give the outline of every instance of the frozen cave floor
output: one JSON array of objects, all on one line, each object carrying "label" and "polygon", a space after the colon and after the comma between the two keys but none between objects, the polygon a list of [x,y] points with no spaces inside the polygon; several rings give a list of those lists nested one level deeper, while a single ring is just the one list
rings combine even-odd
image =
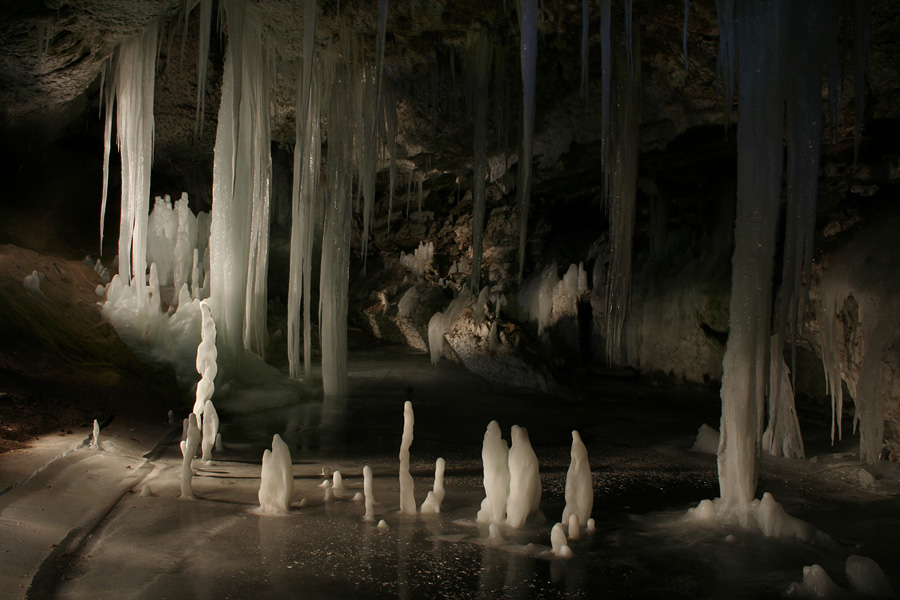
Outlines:
[{"label": "frozen cave floor", "polygon": [[[432,367],[426,354],[395,350],[351,353],[348,397],[304,400],[287,407],[237,411],[220,408],[224,446],[209,465],[194,460],[193,499],[180,499],[180,428],[117,419],[101,433],[99,451],[84,445],[65,448],[50,436],[30,449],[5,455],[0,469],[16,460],[44,467],[0,494],[0,582],[8,598],[368,598],[558,598],[781,598],[807,565],[821,564],[838,585],[847,587],[843,564],[848,556],[861,553],[877,561],[895,587],[900,590],[900,565],[896,540],[900,538],[900,477],[894,464],[880,465],[862,485],[852,437],[832,448],[827,431],[805,430],[809,460],[763,459],[758,495],[770,491],[791,515],[806,520],[831,536],[832,542],[815,545],[717,525],[689,524],[683,515],[701,500],[718,495],[715,457],[691,451],[698,426],[718,424],[718,401],[707,392],[685,393],[619,380],[582,386],[578,402],[493,386],[451,362]],[[526,427],[541,465],[543,520],[517,530],[502,528],[502,541],[489,540],[487,528],[473,523],[482,498],[481,440],[489,420],[498,419],[507,440],[513,423]],[[594,484],[596,530],[570,542],[573,559],[546,558],[551,528],[562,512],[572,428],[580,431],[588,449]],[[445,496],[440,515],[399,515],[398,453],[405,400],[412,400],[416,418],[411,467],[418,504],[433,484],[435,458],[446,459]],[[261,516],[256,512],[261,458],[274,433],[280,433],[291,449],[295,487],[291,512],[285,516]],[[362,488],[362,466],[373,468],[376,520],[386,520],[387,530],[363,521],[364,504],[349,499]],[[324,503],[322,469],[340,470],[346,484],[343,496]]]}]

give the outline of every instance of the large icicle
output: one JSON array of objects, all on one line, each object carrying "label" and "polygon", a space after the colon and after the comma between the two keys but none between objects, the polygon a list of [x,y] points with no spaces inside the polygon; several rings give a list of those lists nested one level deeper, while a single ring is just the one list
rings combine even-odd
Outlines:
[{"label": "large icicle", "polygon": [[743,523],[749,519],[748,510],[756,488],[756,468],[767,377],[773,260],[781,192],[783,121],[783,77],[778,66],[783,65],[785,48],[780,44],[783,3],[754,0],[738,4],[735,16],[738,70],[740,74],[739,101],[741,112],[738,129],[737,212],[730,307],[730,330],[723,363],[721,432],[718,459],[720,493],[726,511],[734,511]]},{"label": "large icicle", "polygon": [[[625,58],[618,56],[615,73],[612,123],[609,130],[610,137],[606,145],[608,154],[604,167],[604,203],[609,219],[610,250],[607,291],[606,318],[607,335],[606,339],[607,361],[611,363],[623,363],[627,361],[623,341],[623,334],[630,298],[631,281],[632,239],[634,224],[638,158],[639,89],[640,73],[639,35],[630,34],[625,37],[635,48],[627,50]],[[610,99],[604,98],[605,103]]]},{"label": "large icicle", "polygon": [[485,210],[485,182],[487,175],[487,119],[490,72],[493,56],[492,44],[485,32],[479,31],[474,41],[469,58],[470,76],[472,80],[472,98],[475,105],[473,156],[473,206],[472,229],[472,260],[469,286],[473,293],[479,289],[483,249]]},{"label": "large icicle", "polygon": [[319,95],[318,88],[313,94],[313,79],[315,51],[316,0],[306,0],[304,7],[303,69],[298,80],[296,112],[293,185],[292,192],[292,218],[288,304],[288,354],[290,377],[299,378],[300,332],[300,307],[303,303],[303,335],[304,377],[308,378],[311,372],[311,277],[313,242],[320,154],[319,131]]},{"label": "large icicle", "polygon": [[793,449],[793,457],[803,457],[803,448],[796,416],[791,381],[785,386],[784,344],[789,341],[792,349],[790,371],[793,382],[796,374],[795,344],[805,309],[811,272],[816,213],[820,147],[822,132],[821,98],[822,76],[818,66],[824,62],[822,39],[825,35],[825,24],[810,0],[799,0],[790,4],[787,27],[792,33],[784,40],[789,46],[787,53],[787,80],[791,84],[785,86],[787,131],[787,200],[781,293],[776,312],[777,320],[776,334],[773,339],[768,404],[769,423],[763,441],[763,450],[778,455],[788,448]]},{"label": "large icicle", "polygon": [[198,76],[196,117],[194,133],[195,137],[202,133],[205,116],[205,96],[207,77],[207,69],[208,65],[212,15],[212,0],[200,0],[199,29]]},{"label": "large icicle", "polygon": [[265,343],[269,186],[271,171],[268,104],[270,81],[270,65],[263,47],[260,19],[255,8],[237,0],[224,0],[220,5],[227,19],[228,37],[214,158],[212,215],[210,236],[211,282],[210,297],[219,331],[220,347],[227,361],[236,361],[243,347],[262,354]]},{"label": "large icicle", "polygon": [[720,39],[719,43],[717,63],[717,81],[721,79],[723,87],[723,93],[725,113],[725,124],[726,130],[731,124],[731,118],[734,94],[735,68],[736,51],[735,42],[734,0],[716,0],[717,21]]},{"label": "large icicle", "polygon": [[530,199],[533,150],[533,136],[535,116],[535,101],[537,46],[537,0],[522,0],[520,28],[521,40],[521,61],[523,104],[523,121],[521,153],[519,158],[518,199],[519,238],[518,261],[518,281],[521,282],[524,266]]},{"label": "large icicle", "polygon": [[107,79],[106,108],[103,197],[101,201],[101,246],[107,191],[109,145],[111,141],[111,116],[114,108],[117,116],[117,139],[121,157],[121,211],[118,248],[119,258],[119,275],[127,282],[133,281],[139,309],[147,305],[146,282],[146,253],[150,175],[153,152],[154,119],[153,106],[158,38],[158,23],[152,22],[143,32],[124,41],[113,58],[114,64]]}]

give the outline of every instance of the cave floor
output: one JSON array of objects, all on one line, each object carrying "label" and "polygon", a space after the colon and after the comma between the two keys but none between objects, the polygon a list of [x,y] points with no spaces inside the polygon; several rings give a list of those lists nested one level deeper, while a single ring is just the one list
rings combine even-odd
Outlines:
[{"label": "cave floor", "polygon": [[[224,447],[209,465],[194,461],[193,500],[180,499],[180,429],[116,420],[101,436],[101,451],[80,447],[0,497],[0,526],[6,531],[0,577],[13,598],[251,598],[470,597],[739,598],[781,597],[807,564],[821,564],[839,586],[847,587],[843,564],[848,556],[861,553],[878,561],[897,590],[900,574],[896,541],[900,535],[900,478],[891,464],[874,469],[875,483],[863,490],[852,438],[831,448],[825,431],[805,430],[809,460],[764,459],[757,493],[772,492],[790,514],[808,521],[831,536],[831,542],[814,545],[716,525],[689,525],[682,516],[702,499],[718,495],[715,457],[690,450],[701,423],[717,424],[717,405],[707,392],[677,393],[631,380],[584,378],[577,401],[496,387],[448,362],[432,367],[423,353],[391,351],[354,353],[350,362],[351,389],[347,397],[280,402],[262,399],[250,407],[237,390],[226,391],[220,410]],[[503,541],[491,542],[485,528],[473,522],[483,496],[480,451],[483,432],[490,419],[498,419],[507,439],[511,424],[526,426],[541,466],[543,522],[539,519],[518,530],[502,529]],[[588,448],[594,481],[596,530],[570,542],[574,559],[548,558],[550,528],[562,512],[572,428],[580,431]],[[446,459],[446,494],[440,515],[399,515],[398,453],[404,400],[413,402],[416,420],[411,465],[419,504],[432,486],[435,458]],[[261,516],[256,512],[261,453],[278,432],[291,449],[296,484],[289,516]],[[387,522],[387,530],[361,520],[365,508],[350,497],[362,489],[362,466],[371,465],[375,476],[376,518]],[[341,470],[347,490],[333,502],[323,501],[322,469]]]}]

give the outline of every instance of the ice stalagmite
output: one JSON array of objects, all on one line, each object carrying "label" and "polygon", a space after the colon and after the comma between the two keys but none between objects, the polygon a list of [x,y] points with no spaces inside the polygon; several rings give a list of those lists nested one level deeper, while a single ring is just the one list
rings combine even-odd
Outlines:
[{"label": "ice stalagmite", "polygon": [[511,431],[511,444],[508,456],[509,478],[509,493],[507,503],[507,525],[516,528],[523,526],[527,518],[537,513],[542,492],[538,460],[530,443],[527,430],[514,424]]},{"label": "ice stalagmite", "polygon": [[292,217],[288,303],[288,357],[291,377],[300,377],[299,359],[300,355],[300,307],[303,306],[303,352],[304,360],[303,373],[305,378],[309,377],[312,365],[311,334],[311,290],[313,237],[315,224],[317,189],[321,145],[319,135],[319,86],[314,87],[313,75],[316,70],[315,59],[316,0],[306,0],[304,4],[303,70],[299,79],[296,101],[296,119],[292,200]]},{"label": "ice stalagmite", "polygon": [[201,460],[206,461],[211,461],[212,457],[211,453],[216,444],[218,434],[219,420],[217,412],[211,400],[207,400],[204,406],[203,412],[202,431],[201,454]]},{"label": "ice stalagmite", "polygon": [[373,492],[373,474],[370,466],[366,465],[363,470],[364,481],[365,511],[364,520],[367,522],[375,522],[374,511],[374,504],[375,502]]},{"label": "ice stalagmite", "polygon": [[214,157],[213,184],[213,204],[209,243],[211,264],[210,296],[220,336],[220,352],[228,361],[237,361],[242,347],[261,353],[264,349],[266,309],[265,293],[268,255],[268,213],[271,166],[269,143],[268,93],[271,74],[263,45],[260,19],[256,7],[237,0],[224,0],[220,5],[227,22],[228,36]]},{"label": "ice stalagmite", "polygon": [[483,472],[483,483],[485,490],[485,496],[477,515],[477,521],[498,524],[505,522],[506,518],[506,507],[510,489],[509,454],[509,448],[506,441],[502,439],[500,427],[497,421],[490,421],[484,436],[482,452]]},{"label": "ice stalagmite", "polygon": [[734,511],[743,524],[748,520],[747,510],[754,495],[763,404],[766,392],[774,248],[781,194],[783,119],[783,78],[779,66],[784,64],[784,46],[782,42],[783,4],[755,0],[738,4],[735,16],[738,70],[740,74],[739,103],[741,110],[738,128],[737,212],[730,307],[730,330],[723,362],[721,435],[718,462],[720,492],[725,511]]},{"label": "ice stalagmite", "polygon": [[400,465],[399,475],[400,489],[400,514],[414,515],[416,512],[416,507],[414,495],[414,485],[412,477],[409,471],[410,467],[410,455],[409,450],[413,441],[414,425],[414,416],[412,402],[406,401],[404,405],[404,424],[399,455]]},{"label": "ice stalagmite", "polygon": [[181,442],[181,449],[183,457],[181,479],[181,498],[193,498],[192,481],[192,461],[197,452],[201,439],[201,433],[198,426],[197,416],[191,413],[186,421],[187,425],[186,439]]},{"label": "ice stalagmite", "polygon": [[137,304],[142,310],[146,305],[146,256],[150,175],[153,152],[154,119],[153,110],[158,34],[158,24],[154,22],[147,26],[143,32],[125,40],[111,59],[110,72],[106,79],[106,111],[103,196],[101,202],[101,246],[107,193],[108,159],[110,150],[112,113],[114,109],[117,119],[117,137],[121,160],[121,205],[118,248],[119,274],[125,282],[134,281]]},{"label": "ice stalagmite", "polygon": [[216,325],[212,317],[209,303],[205,300],[200,302],[201,318],[201,342],[198,346],[196,360],[196,371],[201,374],[201,379],[197,385],[193,413],[200,419],[207,403],[211,398],[215,390],[214,382],[218,371],[216,341]]},{"label": "ice stalagmite", "polygon": [[287,446],[277,433],[273,437],[271,450],[265,449],[262,460],[261,480],[258,495],[261,514],[270,515],[281,515],[289,512],[294,485],[291,456]]},{"label": "ice stalagmite", "polygon": [[425,500],[420,507],[420,512],[424,514],[435,514],[440,513],[441,505],[445,495],[444,480],[445,462],[443,458],[437,458],[435,465],[435,476],[433,490],[429,491]]},{"label": "ice stalagmite", "polygon": [[561,518],[562,523],[568,523],[571,515],[576,515],[579,523],[587,523],[591,516],[593,504],[593,484],[587,451],[578,431],[572,431],[572,441],[570,465],[566,475],[565,494],[566,504]]},{"label": "ice stalagmite", "polygon": [[523,118],[522,143],[519,164],[519,176],[517,192],[518,200],[517,212],[519,221],[518,275],[520,283],[523,275],[531,188],[531,181],[535,111],[536,66],[537,58],[537,0],[522,0],[520,13],[521,61],[523,104],[522,114]]}]

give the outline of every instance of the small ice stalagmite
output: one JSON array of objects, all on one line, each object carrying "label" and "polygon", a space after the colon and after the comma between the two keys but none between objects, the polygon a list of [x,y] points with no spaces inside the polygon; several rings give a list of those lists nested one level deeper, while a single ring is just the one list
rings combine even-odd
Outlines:
[{"label": "small ice stalagmite", "polygon": [[336,497],[340,497],[344,495],[345,489],[340,471],[335,470],[332,475],[332,488],[333,492]]},{"label": "small ice stalagmite", "polygon": [[567,543],[566,534],[562,523],[556,523],[551,530],[551,541],[552,553],[559,558],[571,558],[573,554]]},{"label": "small ice stalagmite", "polygon": [[440,513],[441,504],[445,495],[444,482],[444,478],[445,462],[443,458],[438,458],[435,467],[435,477],[433,490],[428,492],[426,499],[420,507],[420,512],[424,514],[435,514]]},{"label": "small ice stalagmite", "polygon": [[202,460],[208,462],[212,460],[211,452],[215,445],[218,434],[219,420],[216,410],[211,400],[207,400],[204,406],[202,430],[203,437],[201,445]]},{"label": "small ice stalagmite", "polygon": [[527,430],[514,424],[511,431],[511,438],[512,442],[508,456],[509,478],[509,494],[507,504],[507,524],[512,527],[521,527],[529,517],[538,511],[541,494],[541,485],[538,460],[530,443]]},{"label": "small ice stalagmite", "polygon": [[579,523],[587,523],[591,516],[593,504],[593,484],[587,451],[578,431],[573,429],[572,434],[571,460],[566,479],[565,495],[566,503],[562,517],[562,522],[569,522],[571,514],[577,515]]},{"label": "small ice stalagmite", "polygon": [[258,494],[261,514],[272,515],[286,514],[289,510],[294,485],[291,456],[288,448],[279,435],[275,434],[273,438],[271,451],[265,450],[262,461],[261,482]]},{"label": "small ice stalagmite", "polygon": [[365,511],[364,520],[367,522],[375,522],[374,511],[373,478],[372,469],[367,465],[363,468],[364,483],[365,505]]},{"label": "small ice stalagmite", "polygon": [[416,508],[414,494],[414,483],[410,471],[410,454],[409,449],[413,441],[414,421],[414,415],[411,401],[406,401],[404,405],[404,424],[400,450],[399,454],[400,464],[399,476],[400,488],[400,513],[412,515],[416,514]]},{"label": "small ice stalagmite", "polygon": [[181,442],[181,448],[183,456],[181,483],[181,498],[193,498],[192,484],[191,479],[193,475],[192,466],[192,461],[197,451],[200,442],[201,434],[197,422],[197,417],[192,412],[187,419],[188,423],[186,439]]},{"label": "small ice stalagmite", "polygon": [[893,590],[883,571],[875,561],[865,556],[854,555],[847,558],[845,570],[851,590],[875,598],[895,598]]},{"label": "small ice stalagmite", "polygon": [[484,474],[483,482],[486,494],[477,516],[477,522],[486,522],[503,523],[506,518],[506,508],[510,485],[510,475],[508,462],[509,450],[506,441],[502,439],[500,427],[497,421],[491,421],[488,426],[483,441],[482,457]]},{"label": "small ice stalagmite", "polygon": [[92,440],[90,446],[95,449],[100,449],[99,439],[100,431],[99,422],[95,419],[93,422],[92,436]]}]

